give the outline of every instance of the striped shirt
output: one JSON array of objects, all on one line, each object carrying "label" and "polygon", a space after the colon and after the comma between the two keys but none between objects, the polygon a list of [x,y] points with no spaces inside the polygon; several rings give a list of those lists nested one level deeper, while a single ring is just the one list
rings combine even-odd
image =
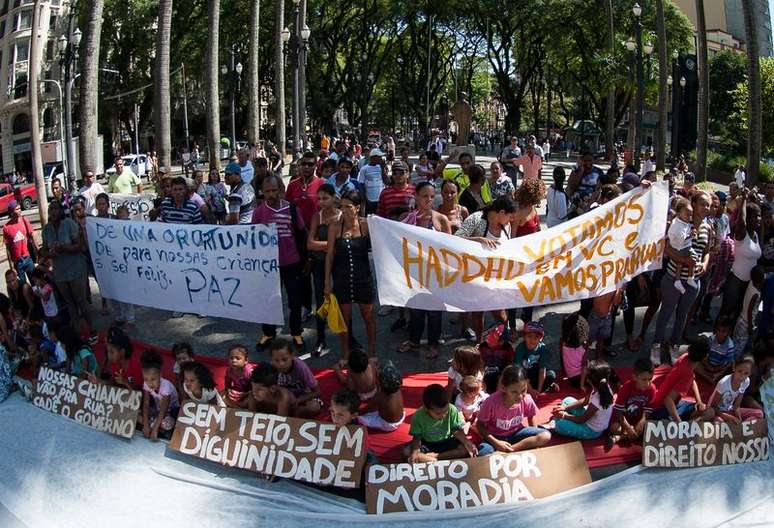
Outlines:
[{"label": "striped shirt", "polygon": [[227,198],[227,210],[229,214],[238,213],[238,224],[248,224],[252,223],[252,219],[253,213],[256,207],[256,198],[252,185],[241,183],[232,187],[230,193]]},{"label": "striped shirt", "polygon": [[408,212],[413,206],[415,189],[413,185],[409,184],[402,189],[398,189],[393,186],[388,187],[383,190],[380,195],[376,214],[382,217],[396,219],[403,213]]},{"label": "striped shirt", "polygon": [[172,197],[167,197],[162,200],[161,207],[161,211],[159,219],[160,222],[182,224],[198,224],[202,223],[202,218],[200,209],[194,202],[188,199],[183,203],[182,207],[176,207],[175,203]]},{"label": "striped shirt", "polygon": [[[700,262],[707,251],[710,238],[710,233],[713,228],[708,220],[704,219],[698,229],[697,234],[693,239],[691,247],[692,252]],[[680,279],[685,280],[698,277],[698,265],[695,265],[692,277],[689,272],[690,268],[684,265],[681,270]],[[670,258],[668,263],[667,270],[672,277],[676,276],[677,263]]]}]

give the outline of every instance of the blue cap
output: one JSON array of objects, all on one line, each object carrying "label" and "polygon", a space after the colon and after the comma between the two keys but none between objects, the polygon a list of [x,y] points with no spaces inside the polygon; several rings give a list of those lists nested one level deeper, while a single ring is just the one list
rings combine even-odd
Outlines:
[{"label": "blue cap", "polygon": [[236,162],[231,161],[226,167],[224,171],[225,174],[241,174],[241,169],[240,165]]}]

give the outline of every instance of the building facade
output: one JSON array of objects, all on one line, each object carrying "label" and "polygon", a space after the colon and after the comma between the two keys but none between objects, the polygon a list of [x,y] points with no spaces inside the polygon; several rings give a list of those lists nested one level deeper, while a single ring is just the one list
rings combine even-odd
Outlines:
[{"label": "building facade", "polygon": [[[0,164],[3,176],[16,171],[26,176],[30,174],[32,168],[31,157],[28,73],[32,30],[33,0],[0,0]],[[41,137],[43,141],[61,140],[61,123],[63,112],[61,105],[59,53],[57,47],[58,36],[66,33],[70,0],[43,0],[39,20],[41,32],[41,45],[39,49],[41,54],[39,78],[41,82],[39,94]]]}]

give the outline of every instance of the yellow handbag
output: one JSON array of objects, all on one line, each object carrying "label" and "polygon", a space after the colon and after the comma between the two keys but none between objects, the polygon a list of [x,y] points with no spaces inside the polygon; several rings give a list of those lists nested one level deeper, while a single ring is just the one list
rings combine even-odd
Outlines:
[{"label": "yellow handbag", "polygon": [[330,293],[325,299],[324,302],[317,312],[320,317],[326,319],[328,327],[332,332],[338,334],[347,332],[347,326],[342,314],[337,300],[334,294]]}]

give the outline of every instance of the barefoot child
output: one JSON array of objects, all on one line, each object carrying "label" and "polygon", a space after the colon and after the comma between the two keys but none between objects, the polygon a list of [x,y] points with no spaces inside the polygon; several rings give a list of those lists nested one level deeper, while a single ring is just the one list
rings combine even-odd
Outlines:
[{"label": "barefoot child", "polygon": [[181,371],[181,365],[186,362],[194,361],[194,355],[192,347],[188,342],[180,342],[172,344],[172,353],[175,359],[173,367],[173,373],[175,377],[175,383],[178,393],[182,395],[183,391],[182,385],[183,383],[183,379]]},{"label": "barefoot child", "polygon": [[553,415],[556,420],[554,429],[556,433],[566,436],[583,440],[599,438],[608,427],[613,411],[613,392],[608,381],[611,377],[611,370],[607,362],[599,360],[589,361],[587,368],[587,380],[592,389],[591,393],[581,400],[577,400],[569,396],[563,399],[561,404],[553,410]]},{"label": "barefoot child", "polygon": [[[695,262],[696,256],[692,249],[692,244],[695,233],[695,228],[693,224],[693,210],[690,201],[684,198],[676,198],[673,204],[675,216],[668,230],[667,237],[671,248],[681,257],[692,257],[692,262]],[[684,265],[677,263],[674,276],[677,277],[674,284],[675,289],[683,295],[686,291],[680,278],[683,271]],[[697,286],[693,278],[693,272],[694,264],[692,263],[688,268],[687,272],[689,279],[685,282],[694,289]]]},{"label": "barefoot child", "polygon": [[227,406],[241,408],[245,408],[247,404],[247,399],[250,392],[251,385],[251,374],[256,365],[249,362],[247,349],[244,345],[236,344],[229,348],[227,355],[229,366],[226,372],[225,381],[225,389],[223,393],[223,398]]},{"label": "barefoot child", "polygon": [[[479,455],[491,454],[495,451],[512,452],[536,448],[546,444],[551,438],[550,432],[534,426],[534,421],[538,408],[529,392],[529,380],[523,368],[516,366],[508,366],[502,373],[500,381],[500,389],[482,403],[477,422],[477,430],[483,441],[479,448]],[[527,419],[528,426],[524,426],[524,418]]]},{"label": "barefoot child", "polygon": [[614,415],[610,424],[611,442],[616,443],[623,438],[628,441],[634,442],[641,438],[647,419],[652,412],[652,402],[655,396],[656,390],[655,386],[652,382],[655,368],[649,358],[640,358],[635,361],[632,378],[623,384],[616,396],[614,407]]},{"label": "barefoot child", "polygon": [[182,386],[183,391],[182,396],[183,400],[212,405],[225,408],[226,404],[221,395],[217,390],[210,370],[204,365],[197,361],[189,361],[180,364],[181,377],[183,381]]},{"label": "barefoot child", "polygon": [[576,388],[584,389],[585,383],[585,365],[587,358],[587,348],[589,336],[589,325],[585,318],[578,313],[574,313],[564,318],[562,323],[561,346],[561,355],[563,368],[570,384]]},{"label": "barefoot child", "polygon": [[314,418],[320,412],[322,405],[318,383],[308,366],[294,355],[292,343],[288,340],[283,338],[275,338],[271,345],[271,363],[278,373],[278,386],[288,389],[295,397],[297,406],[295,416],[303,418]]},{"label": "barefoot child", "polygon": [[554,371],[547,368],[549,357],[549,350],[543,341],[544,329],[543,324],[534,320],[525,324],[523,332],[523,340],[515,349],[515,365],[522,367],[528,376],[530,393],[535,399],[540,393],[559,390],[555,384],[556,376]]},{"label": "barefoot child", "polygon": [[[345,387],[333,394],[330,406],[330,412],[331,420],[336,426],[341,427],[348,425],[359,425],[358,414],[361,403],[359,396],[355,391]],[[366,465],[378,464],[378,459],[375,454],[368,445],[368,438],[366,434],[364,448],[366,452]]]},{"label": "barefoot child", "polygon": [[[695,378],[695,370],[709,354],[710,346],[709,339],[704,336],[700,336],[688,346],[687,353],[682,354],[674,364],[664,380],[658,388],[652,404],[653,410],[652,419],[659,420],[670,419],[676,422],[691,419],[708,420],[714,418],[714,410],[703,403]],[[695,403],[689,402],[683,399],[690,390],[695,398]]]},{"label": "barefoot child", "polygon": [[[607,352],[606,347],[606,341],[611,337],[613,326],[612,309],[621,302],[622,294],[622,290],[620,289],[600,296],[593,299],[593,305],[588,320],[589,331],[588,336],[588,346],[596,342],[596,350],[595,357],[599,359],[604,357]],[[609,356],[616,356],[615,352],[611,350]]]},{"label": "barefoot child", "polygon": [[467,434],[477,417],[482,403],[488,398],[488,394],[482,389],[483,383],[473,376],[465,376],[460,383],[460,391],[455,400],[455,407],[462,413],[465,423],[465,433]]},{"label": "barefoot child", "polygon": [[252,370],[251,379],[251,390],[246,402],[246,407],[251,411],[292,417],[296,416],[297,401],[291,391],[279,385],[278,380],[279,372],[270,364],[260,363]]},{"label": "barefoot child", "polygon": [[179,408],[179,397],[173,383],[161,376],[161,371],[163,364],[163,360],[160,354],[153,350],[145,350],[141,357],[143,381],[143,395],[142,412],[140,417],[145,437],[155,442],[159,437],[166,439],[171,438]]},{"label": "barefoot child", "polygon": [[356,347],[350,353],[349,359],[347,360],[348,368],[345,374],[338,362],[333,366],[338,380],[341,384],[357,393],[361,401],[367,401],[374,397],[378,390],[376,370],[365,351]]},{"label": "barefoot child", "polygon": [[413,414],[410,431],[413,440],[404,447],[403,454],[409,463],[437,461],[476,456],[478,450],[465,435],[463,429],[464,421],[460,412],[449,402],[447,390],[441,384],[432,384],[424,388],[422,400],[424,405]]},{"label": "barefoot child", "polygon": [[375,411],[364,413],[359,416],[359,423],[369,428],[389,432],[395,431],[405,421],[405,412],[401,389],[402,383],[402,378],[399,371],[391,361],[387,361],[380,368],[378,374],[378,381],[379,389],[370,403],[371,408],[376,407]]},{"label": "barefoot child", "polygon": [[763,419],[763,413],[760,409],[746,408],[741,408],[741,403],[746,392],[750,385],[750,376],[754,363],[753,358],[748,356],[741,359],[734,364],[733,372],[719,380],[709,400],[708,405],[715,410],[716,419],[737,424],[750,419]]}]

